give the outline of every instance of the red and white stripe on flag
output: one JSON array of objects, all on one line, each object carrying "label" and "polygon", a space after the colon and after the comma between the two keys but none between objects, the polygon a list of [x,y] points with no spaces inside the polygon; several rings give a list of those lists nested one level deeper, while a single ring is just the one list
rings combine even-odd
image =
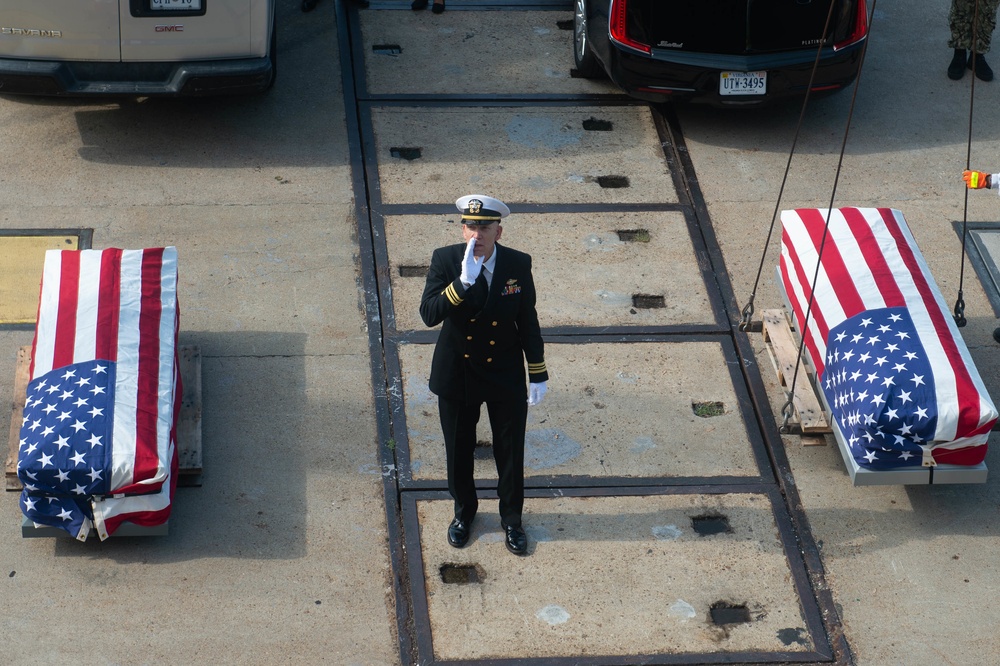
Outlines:
[{"label": "red and white stripe on flag", "polygon": [[[135,250],[112,249],[73,251],[50,250],[46,253],[30,372],[31,380],[67,365],[93,360],[105,360],[116,364],[110,488],[117,498],[94,502],[96,526],[105,521],[111,532],[123,519],[142,524],[160,524],[166,519],[175,478],[176,460],[176,422],[179,409],[179,373],[177,363],[178,306],[177,301],[177,253],[174,247]],[[159,492],[165,483],[171,492]]]},{"label": "red and white stripe on flag", "polygon": [[[998,415],[948,308],[900,211],[887,208],[841,208],[831,211],[826,238],[827,209],[783,210],[780,276],[799,331],[803,332],[805,347],[821,378],[824,368],[829,330],[847,319],[868,310],[891,307],[907,307],[932,368],[937,395],[938,415],[935,443],[945,449],[984,444]],[[803,324],[811,295],[813,299],[807,327]],[[816,269],[822,244],[822,257],[818,273]]]}]

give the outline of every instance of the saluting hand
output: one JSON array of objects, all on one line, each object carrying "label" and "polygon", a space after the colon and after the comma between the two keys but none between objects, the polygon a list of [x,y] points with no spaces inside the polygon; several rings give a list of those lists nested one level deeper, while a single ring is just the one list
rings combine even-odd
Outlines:
[{"label": "saluting hand", "polygon": [[474,252],[476,241],[474,237],[468,242],[462,265],[462,271],[460,277],[461,282],[467,287],[471,286],[477,279],[481,271],[485,258],[478,258],[474,256]]}]

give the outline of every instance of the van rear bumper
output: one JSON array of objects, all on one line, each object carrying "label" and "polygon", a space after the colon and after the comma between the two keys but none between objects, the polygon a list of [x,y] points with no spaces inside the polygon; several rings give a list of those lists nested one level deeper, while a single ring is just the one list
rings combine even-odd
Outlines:
[{"label": "van rear bumper", "polygon": [[0,94],[24,94],[58,96],[190,96],[244,94],[264,91],[271,85],[275,71],[273,59],[269,56],[261,58],[184,62],[89,62],[28,60],[0,58]]}]

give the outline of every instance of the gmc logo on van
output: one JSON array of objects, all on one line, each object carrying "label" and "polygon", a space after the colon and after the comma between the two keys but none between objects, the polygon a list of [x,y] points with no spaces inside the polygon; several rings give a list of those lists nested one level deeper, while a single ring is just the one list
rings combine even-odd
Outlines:
[{"label": "gmc logo on van", "polygon": [[155,25],[155,31],[159,33],[166,32],[183,32],[185,26],[181,25]]}]

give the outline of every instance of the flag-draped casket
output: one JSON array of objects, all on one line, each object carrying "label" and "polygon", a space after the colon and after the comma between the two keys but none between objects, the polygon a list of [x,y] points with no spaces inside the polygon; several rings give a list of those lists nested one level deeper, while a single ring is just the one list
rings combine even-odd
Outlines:
[{"label": "flag-draped casket", "polygon": [[[832,210],[824,242],[827,209],[802,209],[782,212],[782,242],[779,275],[806,350],[816,369],[819,386],[853,458],[860,467],[877,470],[945,464],[977,465],[985,459],[987,438],[998,415],[951,314],[899,210],[884,208],[842,208]],[[814,300],[806,322],[810,296]]]},{"label": "flag-draped casket", "polygon": [[45,258],[40,299],[19,448],[18,476],[22,483],[21,509],[34,524],[60,527],[84,541],[92,526],[103,541],[125,521],[148,527],[164,523],[169,516],[177,471],[176,428],[181,392],[177,353],[177,250],[171,247],[139,250],[48,251]]}]

